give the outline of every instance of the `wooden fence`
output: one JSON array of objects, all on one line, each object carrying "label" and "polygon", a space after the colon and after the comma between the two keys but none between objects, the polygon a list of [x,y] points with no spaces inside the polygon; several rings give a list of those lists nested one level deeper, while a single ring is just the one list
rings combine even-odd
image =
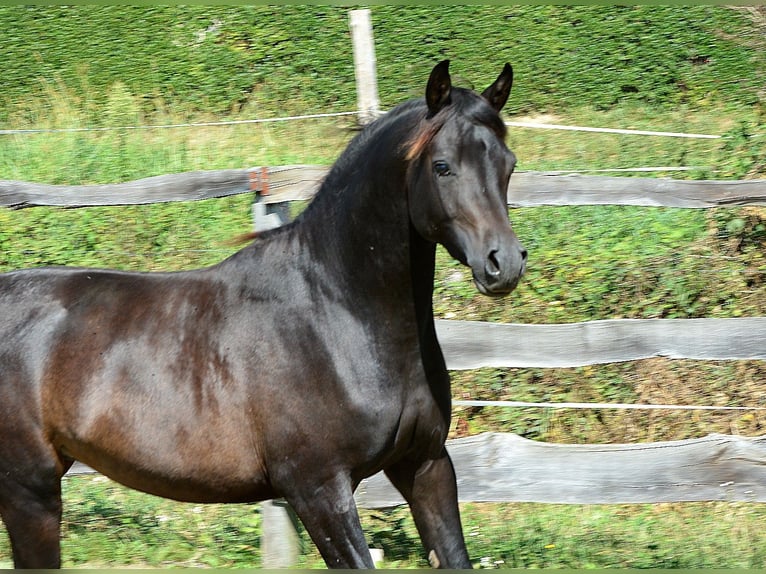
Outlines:
[{"label": "wooden fence", "polygon": [[[627,445],[568,445],[533,442],[511,434],[489,433],[448,442],[448,447],[455,463],[460,501],[506,502],[615,503],[709,500],[766,501],[766,437],[748,438],[718,435],[693,440]],[[722,319],[625,319],[557,325],[528,325],[439,320],[436,326],[450,370],[484,367],[567,367],[658,357],[721,360],[766,358],[766,317]],[[14,181],[0,181],[0,205],[16,209],[44,205],[67,207],[138,204],[195,200],[256,192],[266,205],[311,198],[328,170],[324,166],[296,166],[196,172],[158,176],[121,184],[86,186],[56,186]],[[698,208],[766,204],[766,180],[738,181],[682,181],[669,179],[566,175],[524,172],[513,175],[509,189],[509,206],[617,204]],[[289,565],[295,561],[297,546],[291,516],[277,503],[264,504],[263,562],[268,568]],[[378,508],[399,505],[404,501],[381,473],[364,481],[355,495],[361,507]],[[69,474],[90,472],[78,463]]]},{"label": "wooden fence", "polygon": [[[259,167],[162,175],[119,184],[80,186],[49,185],[0,179],[0,206],[16,209],[37,206],[83,207],[92,206],[141,204],[208,199],[255,191],[264,191],[262,201],[267,204],[310,199],[327,172],[327,166],[290,165],[278,167]],[[550,174],[542,172],[518,172],[513,175],[509,188],[509,207],[529,207],[547,205],[619,205],[700,208],[753,205],[766,206],[766,180],[725,181],[705,180],[679,180],[655,178],[594,176]]]}]

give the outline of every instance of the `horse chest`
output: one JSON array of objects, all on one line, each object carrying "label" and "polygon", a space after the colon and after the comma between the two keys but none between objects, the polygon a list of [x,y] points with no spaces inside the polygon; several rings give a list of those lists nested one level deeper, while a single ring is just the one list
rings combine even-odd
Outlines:
[{"label": "horse chest", "polygon": [[349,466],[353,474],[363,475],[383,467],[388,460],[400,457],[413,448],[439,449],[449,426],[438,407],[424,367],[417,335],[400,329],[378,330],[369,328],[371,324],[344,310],[336,310],[332,324],[320,313],[284,335],[280,344],[262,341],[259,347],[264,352],[253,365],[269,360],[269,369],[257,367],[253,373],[258,380],[253,411],[264,434],[257,439],[262,446],[269,467],[276,464],[285,470],[293,465],[314,464],[332,465],[331,461],[338,460]]}]

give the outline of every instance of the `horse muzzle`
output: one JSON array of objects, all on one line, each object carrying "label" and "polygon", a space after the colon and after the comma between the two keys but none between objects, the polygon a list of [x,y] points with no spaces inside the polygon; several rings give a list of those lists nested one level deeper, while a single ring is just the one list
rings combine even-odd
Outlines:
[{"label": "horse muzzle", "polygon": [[516,239],[510,245],[489,249],[485,256],[474,261],[468,261],[472,270],[474,282],[477,288],[482,294],[493,297],[502,297],[508,295],[515,289],[525,270],[527,257],[527,252]]}]

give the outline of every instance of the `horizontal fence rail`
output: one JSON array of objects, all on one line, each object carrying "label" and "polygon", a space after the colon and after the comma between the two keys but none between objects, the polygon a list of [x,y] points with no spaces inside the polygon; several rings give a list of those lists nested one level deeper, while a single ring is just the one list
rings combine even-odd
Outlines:
[{"label": "horizontal fence rail", "polygon": [[436,320],[437,333],[449,370],[464,370],[484,367],[563,368],[628,361],[660,357],[679,359],[720,360],[766,359],[766,317],[749,318],[653,319],[615,319],[566,324],[508,324],[474,321]]},{"label": "horizontal fence rail", "polygon": [[[189,172],[156,176],[124,183],[74,186],[42,184],[0,179],[0,206],[17,209],[38,206],[81,207],[104,205],[126,205],[209,199],[256,191],[264,191],[263,203],[279,203],[312,198],[330,168],[308,164],[283,166]],[[540,172],[518,172],[511,178],[508,197],[509,206],[516,207],[579,205],[618,205],[705,208],[727,206],[766,206],[766,179],[732,181],[578,175]]]},{"label": "horizontal fence rail", "polygon": [[[479,435],[448,441],[448,449],[454,464],[458,482],[458,495],[461,502],[531,502],[581,504],[604,504],[715,501],[766,502],[766,437],[747,438],[717,434],[698,439],[638,444],[620,444],[573,445],[536,442],[508,433],[484,433]],[[383,474],[378,474],[362,482],[356,493],[357,504],[366,508],[381,508],[405,504],[403,499]]]},{"label": "horizontal fence rail", "polygon": [[[511,433],[484,433],[477,435],[448,441],[447,446],[457,474],[459,501],[464,502],[530,502],[580,504],[607,504],[712,501],[766,502],[766,437],[749,438],[715,434],[696,439],[638,444],[606,444],[584,445],[546,443],[528,440]],[[362,481],[355,494],[358,506],[369,509],[395,507],[406,503],[382,472]],[[67,476],[95,473],[90,467],[76,462]]]},{"label": "horizontal fence rail", "polygon": [[653,207],[703,208],[733,206],[766,206],[766,179],[733,181],[715,180],[680,180],[664,178],[621,177],[609,176],[557,175],[531,172],[523,172],[514,175],[509,186],[509,205],[516,207],[529,207],[547,205],[623,205]]},{"label": "horizontal fence rail", "polygon": [[122,183],[78,186],[42,184],[9,180],[0,180],[0,206],[17,209],[39,206],[49,206],[73,208],[82,207],[131,205],[212,199],[256,191],[267,191],[270,203],[312,198],[329,169],[321,166],[296,165],[278,167],[200,171],[161,175]]}]

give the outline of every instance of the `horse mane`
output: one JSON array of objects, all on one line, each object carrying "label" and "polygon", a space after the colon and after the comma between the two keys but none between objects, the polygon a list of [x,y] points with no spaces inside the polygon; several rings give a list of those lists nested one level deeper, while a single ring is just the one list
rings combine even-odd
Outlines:
[{"label": "horse mane", "polygon": [[[304,212],[309,212],[325,187],[344,187],[348,182],[336,180],[340,177],[347,177],[347,168],[355,163],[367,144],[375,135],[396,125],[403,116],[414,115],[414,121],[407,122],[404,127],[408,132],[402,133],[400,139],[400,149],[406,162],[410,163],[422,156],[429,145],[445,124],[457,115],[462,115],[474,123],[488,127],[503,141],[507,132],[506,126],[499,114],[483,97],[471,90],[453,86],[450,96],[450,103],[434,115],[430,117],[424,98],[409,100],[399,105],[364,128],[360,133],[356,135],[333,165],[321,185],[320,190],[315,198]],[[226,242],[230,245],[240,245],[251,241],[261,236],[263,232],[255,231],[239,235]]]},{"label": "horse mane", "polygon": [[435,117],[428,121],[421,119],[419,127],[408,140],[403,143],[403,148],[405,152],[405,158],[408,162],[416,159],[421,156],[427,147],[446,122],[448,118],[449,112],[442,110],[443,113],[439,113]]},{"label": "horse mane", "polygon": [[450,96],[451,102],[432,117],[428,117],[425,113],[421,119],[418,127],[409,139],[404,142],[405,159],[409,162],[420,157],[436,135],[449,120],[459,114],[466,116],[475,123],[486,126],[493,131],[498,138],[505,140],[507,129],[499,114],[485,99],[474,92],[463,88],[453,88]]},{"label": "horse mane", "polygon": [[254,240],[260,236],[263,232],[255,231],[244,233],[235,236],[225,241],[224,244],[228,246],[238,246],[249,242]]}]

